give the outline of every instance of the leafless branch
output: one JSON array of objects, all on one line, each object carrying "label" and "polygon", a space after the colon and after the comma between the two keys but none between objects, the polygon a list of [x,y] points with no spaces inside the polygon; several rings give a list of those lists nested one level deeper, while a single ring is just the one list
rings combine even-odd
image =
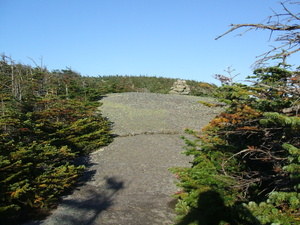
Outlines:
[{"label": "leafless branch", "polygon": [[231,69],[231,66],[230,66],[226,69],[228,70],[223,70],[228,73],[228,76],[226,76],[219,74],[215,74],[213,77],[218,80],[223,84],[228,85],[233,85],[234,81],[233,80],[234,78],[240,75],[240,73],[234,75],[232,74],[235,70],[236,69]]},{"label": "leafless branch", "polygon": [[[247,32],[253,30],[267,30],[271,31],[270,37],[274,31],[278,31],[283,33],[283,35],[279,35],[274,41],[284,43],[277,47],[274,47],[269,51],[262,54],[258,56],[259,60],[254,63],[255,65],[259,66],[269,60],[275,58],[282,57],[284,61],[288,56],[300,51],[300,46],[299,48],[300,40],[300,23],[299,25],[300,17],[300,13],[293,13],[286,5],[287,3],[294,4],[300,4],[300,2],[296,2],[291,0],[284,2],[280,2],[284,12],[280,14],[273,11],[274,15],[270,16],[261,23],[254,23],[232,24],[229,26],[233,27],[227,31],[216,38],[217,40],[230,33],[234,31],[243,28],[247,28],[242,32],[236,35],[241,36]],[[277,51],[283,49],[285,50],[278,53]]]},{"label": "leafless branch", "polygon": [[250,82],[260,86],[263,87],[264,87],[275,90],[286,93],[287,94],[289,94],[300,95],[300,90],[298,88],[294,87],[293,88],[291,87],[286,88],[280,87],[276,87],[254,81],[249,80],[245,80],[246,82]]},{"label": "leafless branch", "polygon": [[222,37],[233,31],[243,27],[250,27],[249,29],[244,32],[238,35],[240,36],[250,30],[255,29],[267,29],[273,31],[290,31],[300,29],[300,25],[286,26],[288,25],[280,24],[273,25],[255,24],[231,24],[232,28],[228,31],[221,35],[216,38],[216,40],[217,40]]},{"label": "leafless branch", "polygon": [[225,161],[221,165],[223,173],[226,175],[229,175],[226,173],[225,166],[231,159],[232,159],[239,155],[242,155],[243,153],[243,158],[247,156],[247,155],[251,155],[259,153],[265,155],[265,157],[260,158],[256,156],[254,156],[256,157],[251,159],[256,160],[264,160],[268,159],[268,160],[272,159],[282,161],[282,160],[286,160],[288,158],[277,157],[269,152],[271,151],[266,151],[261,149],[249,147],[249,148],[242,150],[234,154]]}]

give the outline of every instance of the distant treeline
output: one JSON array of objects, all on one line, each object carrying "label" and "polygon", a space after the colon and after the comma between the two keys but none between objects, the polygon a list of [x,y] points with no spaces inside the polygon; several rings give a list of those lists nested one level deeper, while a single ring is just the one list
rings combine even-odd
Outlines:
[{"label": "distant treeline", "polygon": [[[130,76],[111,75],[107,76],[100,76],[96,78],[89,78],[94,80],[94,84],[98,84],[100,90],[104,93],[129,92],[143,92],[158,93],[167,94],[170,90],[174,83],[178,79],[172,78],[157,77],[153,76],[152,77],[140,75],[142,76]],[[213,84],[209,84],[204,82],[199,82],[192,80],[186,80],[187,84],[191,87],[191,91],[190,95],[201,96],[212,96],[217,86]]]}]

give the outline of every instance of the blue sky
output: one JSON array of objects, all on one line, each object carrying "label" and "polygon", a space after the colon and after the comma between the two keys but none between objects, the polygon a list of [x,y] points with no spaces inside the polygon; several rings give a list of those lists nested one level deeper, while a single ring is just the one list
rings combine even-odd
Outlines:
[{"label": "blue sky", "polygon": [[[15,61],[27,64],[33,64],[29,58],[33,59],[39,64],[43,63],[49,70],[71,68],[85,76],[112,75],[142,75],[188,79],[219,84],[212,76],[220,73],[226,75],[225,71],[229,66],[241,75],[236,80],[243,79],[252,72],[251,65],[256,60],[256,56],[268,50],[270,45],[275,44],[269,41],[269,31],[257,31],[247,33],[241,37],[236,37],[237,31],[218,40],[214,39],[229,29],[230,23],[256,23],[260,22],[272,13],[271,9],[279,12],[281,8],[276,0],[253,0],[249,1],[227,0],[211,1],[191,0],[30,0],[0,0],[1,12],[0,17],[0,52],[12,57]],[[289,62],[299,61],[299,55],[294,55]]]}]

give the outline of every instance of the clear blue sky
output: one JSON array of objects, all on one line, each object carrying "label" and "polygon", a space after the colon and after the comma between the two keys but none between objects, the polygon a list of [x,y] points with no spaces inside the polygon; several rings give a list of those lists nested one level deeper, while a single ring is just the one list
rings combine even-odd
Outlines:
[{"label": "clear blue sky", "polygon": [[[269,41],[269,31],[250,32],[241,37],[235,37],[238,32],[230,34],[216,41],[216,37],[228,30],[231,23],[255,23],[260,22],[272,13],[271,9],[280,11],[281,7],[276,0],[253,0],[249,1],[227,0],[116,0],[0,0],[0,52],[12,57],[15,61],[27,64],[32,64],[30,57],[40,64],[42,59],[43,63],[49,70],[71,68],[84,76],[113,75],[142,75],[190,79],[212,83],[219,83],[211,75],[223,73],[230,66],[241,74],[237,79],[242,79],[251,74],[251,64],[256,60],[256,56],[268,50],[273,43]],[[295,55],[290,62],[299,60],[299,55]]]}]

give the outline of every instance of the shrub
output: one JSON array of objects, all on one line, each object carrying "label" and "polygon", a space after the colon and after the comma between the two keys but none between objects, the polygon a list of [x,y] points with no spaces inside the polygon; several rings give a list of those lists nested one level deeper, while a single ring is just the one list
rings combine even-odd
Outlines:
[{"label": "shrub", "polygon": [[[300,166],[299,157],[300,153],[299,118],[294,106],[299,96],[295,92],[295,78],[299,72],[292,72],[279,67],[271,67],[269,68],[256,70],[251,78],[256,79],[251,86],[236,84],[231,86],[225,85],[219,88],[216,94],[222,101],[228,104],[227,109],[208,124],[203,130],[202,134],[193,133],[197,140],[187,142],[186,154],[195,156],[191,168],[176,168],[172,171],[179,175],[179,182],[178,186],[182,188],[182,192],[176,196],[180,199],[176,210],[181,213],[178,218],[181,223],[187,219],[191,212],[199,207],[197,204],[207,191],[217,192],[224,203],[223,210],[227,211],[230,217],[221,217],[215,220],[220,223],[247,224],[297,224],[300,218],[299,213],[300,206],[299,195],[299,178]],[[203,218],[203,214],[199,213],[200,218],[193,220],[200,222]]]}]

